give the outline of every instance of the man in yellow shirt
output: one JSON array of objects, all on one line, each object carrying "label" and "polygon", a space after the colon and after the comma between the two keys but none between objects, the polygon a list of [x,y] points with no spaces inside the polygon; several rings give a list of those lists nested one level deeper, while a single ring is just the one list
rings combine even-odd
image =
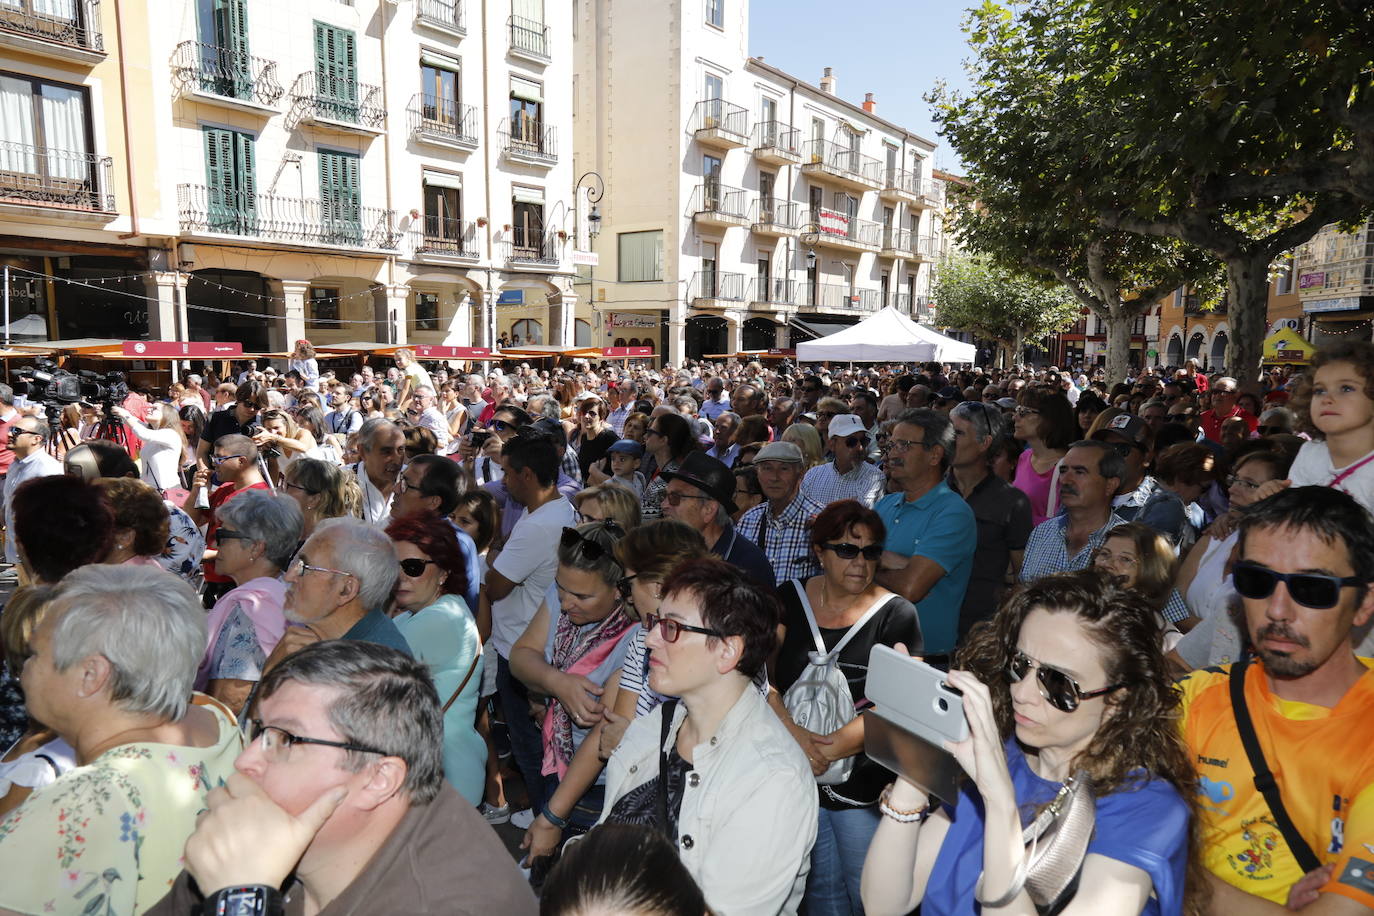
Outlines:
[{"label": "man in yellow shirt", "polygon": [[1199,670],[1183,680],[1185,738],[1199,770],[1203,857],[1211,876],[1213,914],[1284,914],[1286,905],[1314,916],[1351,916],[1374,913],[1374,670],[1354,654],[1351,633],[1374,617],[1374,520],[1348,495],[1326,487],[1299,487],[1254,505],[1243,520],[1232,581],[1243,602],[1245,626],[1256,657],[1242,670],[1244,703],[1263,756],[1296,835],[1314,859],[1306,869],[1285,836],[1282,815],[1275,813],[1259,788],[1242,739],[1230,683],[1232,666]]}]

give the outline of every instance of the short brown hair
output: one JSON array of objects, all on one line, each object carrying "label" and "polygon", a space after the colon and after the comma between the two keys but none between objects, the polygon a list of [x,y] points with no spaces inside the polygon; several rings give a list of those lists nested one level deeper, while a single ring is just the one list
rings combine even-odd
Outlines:
[{"label": "short brown hair", "polygon": [[663,519],[631,529],[615,546],[616,558],[626,570],[632,570],[646,580],[662,581],[680,564],[689,560],[702,559],[710,555],[702,535],[695,529],[674,519]]},{"label": "short brown hair", "polygon": [[1181,483],[1199,485],[1204,485],[1215,478],[1216,459],[1211,449],[1199,443],[1183,442],[1171,446],[1164,450],[1156,460],[1154,470],[1156,478],[1167,483]]},{"label": "short brown hair", "polygon": [[812,520],[811,542],[814,547],[833,542],[845,536],[856,527],[865,528],[877,544],[884,543],[886,536],[885,526],[881,518],[875,511],[852,498],[831,503]]},{"label": "short brown hair", "polygon": [[159,556],[166,548],[170,530],[169,512],[157,491],[142,481],[130,478],[113,478],[98,481],[114,514],[115,529],[126,528],[133,532],[132,550],[136,556]]},{"label": "short brown hair", "polygon": [[697,600],[704,626],[718,631],[727,637],[739,636],[744,644],[735,670],[751,679],[762,669],[775,647],[780,614],[776,598],[749,580],[739,568],[720,559],[712,557],[685,562],[678,566],[663,583],[662,593],[664,600],[676,594],[690,594]]},{"label": "short brown hair", "polygon": [[55,586],[43,585],[31,585],[17,588],[0,615],[0,642],[3,646],[4,662],[11,676],[18,679],[25,660],[28,656],[32,635],[39,625]]}]

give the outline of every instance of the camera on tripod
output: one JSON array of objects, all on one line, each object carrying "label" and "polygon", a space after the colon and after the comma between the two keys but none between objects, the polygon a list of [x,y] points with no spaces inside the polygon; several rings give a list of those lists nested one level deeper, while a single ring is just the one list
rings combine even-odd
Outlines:
[{"label": "camera on tripod", "polygon": [[26,396],[30,401],[62,406],[75,403],[101,404],[108,416],[111,407],[122,403],[130,393],[124,373],[117,371],[101,374],[86,370],[72,373],[59,367],[53,359],[40,358],[35,360],[35,365],[19,367],[16,376],[27,384]]}]

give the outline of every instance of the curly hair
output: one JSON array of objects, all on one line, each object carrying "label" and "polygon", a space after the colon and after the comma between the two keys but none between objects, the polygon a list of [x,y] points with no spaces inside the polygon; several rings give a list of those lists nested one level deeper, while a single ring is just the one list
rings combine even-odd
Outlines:
[{"label": "curly hair", "polygon": [[1316,370],[1337,363],[1347,363],[1353,366],[1357,374],[1364,379],[1364,395],[1374,401],[1374,342],[1353,340],[1339,342],[1319,348],[1314,355],[1309,368],[1301,377],[1289,405],[1295,415],[1299,428],[1315,438],[1322,439],[1325,435],[1315,427],[1311,415],[1312,394]]},{"label": "curly hair", "polygon": [[1087,638],[1099,648],[1107,682],[1127,685],[1104,698],[1109,710],[1089,744],[1072,762],[1071,770],[1086,769],[1099,796],[1130,788],[1138,782],[1139,768],[1172,785],[1191,812],[1185,914],[1197,916],[1206,911],[1207,881],[1201,853],[1196,772],[1178,726],[1182,699],[1165,660],[1156,612],[1139,592],[1121,587],[1106,571],[1092,568],[1047,576],[1017,587],[1006,596],[993,618],[977,624],[955,658],[956,667],[970,671],[989,687],[999,733],[1004,741],[1015,734],[1008,663],[1016,652],[1023,623],[1035,609],[1076,615]]},{"label": "curly hair", "polygon": [[392,541],[410,543],[432,560],[446,574],[441,586],[442,594],[465,595],[467,588],[466,566],[452,526],[447,519],[432,513],[419,512],[391,522],[384,531]]},{"label": "curly hair", "polygon": [[127,528],[133,532],[132,549],[135,556],[158,556],[166,549],[170,530],[170,517],[161,495],[146,483],[130,478],[116,478],[97,481],[113,511],[115,529]]}]

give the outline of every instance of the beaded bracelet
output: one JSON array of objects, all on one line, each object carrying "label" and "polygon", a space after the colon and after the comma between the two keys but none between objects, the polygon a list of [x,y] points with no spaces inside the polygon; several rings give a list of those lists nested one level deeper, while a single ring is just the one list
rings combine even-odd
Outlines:
[{"label": "beaded bracelet", "polygon": [[921,823],[931,815],[931,807],[929,801],[921,808],[913,811],[900,811],[891,807],[889,803],[894,785],[890,784],[881,793],[878,803],[879,810],[882,815],[900,823]]}]

